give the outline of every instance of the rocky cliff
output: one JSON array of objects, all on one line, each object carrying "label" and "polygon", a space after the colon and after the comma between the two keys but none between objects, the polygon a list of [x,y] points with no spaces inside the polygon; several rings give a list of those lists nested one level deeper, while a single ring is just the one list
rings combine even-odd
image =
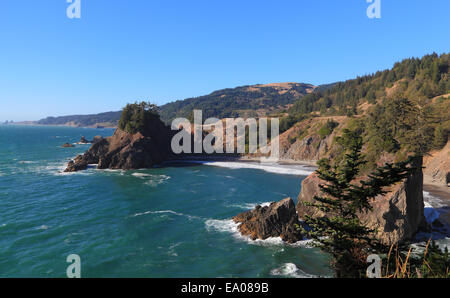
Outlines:
[{"label": "rocky cliff", "polygon": [[428,184],[433,184],[446,185],[450,186],[450,140],[443,149],[438,151],[434,151],[424,158],[424,167],[425,165],[424,174],[424,182]]},{"label": "rocky cliff", "polygon": [[294,243],[302,239],[302,236],[294,226],[300,224],[295,208],[295,204],[291,198],[287,198],[279,202],[273,203],[269,206],[264,207],[258,206],[253,210],[242,213],[233,218],[233,221],[240,224],[238,228],[242,235],[249,236],[252,240],[260,239],[266,239],[272,237],[281,237],[283,241],[290,243]]},{"label": "rocky cliff", "polygon": [[172,133],[159,118],[155,117],[149,121],[145,128],[134,134],[129,133],[120,129],[116,130],[113,136],[103,139],[96,139],[90,149],[84,154],[76,157],[74,161],[70,161],[65,172],[72,172],[86,169],[89,164],[97,164],[97,169],[130,169],[149,168],[161,163],[169,158],[171,154],[170,143]]},{"label": "rocky cliff", "polygon": [[[386,195],[377,197],[372,201],[373,211],[359,214],[360,221],[371,229],[377,230],[374,236],[385,244],[391,244],[411,239],[415,234],[419,228],[425,225],[423,194],[423,176],[421,166],[423,161],[419,160],[414,166],[419,168],[404,181],[391,187]],[[311,207],[304,206],[303,202],[313,202],[314,196],[320,194],[319,184],[323,183],[315,173],[305,179],[302,183],[301,191],[296,208],[300,219],[306,214],[315,217],[325,216],[324,214],[316,209]]]},{"label": "rocky cliff", "polygon": [[[329,157],[332,153],[330,150],[334,139],[346,124],[348,120],[348,117],[342,116],[336,116],[332,117],[316,117],[299,122],[287,131],[280,135],[280,160],[287,160],[309,162],[315,163],[322,158]],[[321,136],[319,133],[320,128],[322,128],[328,120],[336,122],[337,126],[329,135]]]}]

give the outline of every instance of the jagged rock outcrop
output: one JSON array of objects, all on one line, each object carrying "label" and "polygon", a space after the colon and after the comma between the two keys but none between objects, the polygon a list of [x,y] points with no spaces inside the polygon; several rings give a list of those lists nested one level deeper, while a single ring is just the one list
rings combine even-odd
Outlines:
[{"label": "jagged rock outcrop", "polygon": [[[342,116],[335,116],[331,117],[317,117],[309,119],[306,119],[296,124],[288,130],[280,135],[280,160],[291,160],[307,162],[312,162],[314,163],[323,158],[332,157],[332,152],[330,152],[330,148],[332,148],[333,141],[340,131],[346,124],[348,120],[348,117]],[[329,120],[331,120],[339,124],[338,125],[331,134],[322,138],[318,133],[319,129]]]},{"label": "jagged rock outcrop", "polygon": [[249,237],[254,240],[259,239],[266,239],[272,237],[281,237],[283,241],[290,243],[294,243],[302,239],[302,236],[294,226],[300,224],[296,213],[294,201],[290,198],[287,198],[279,202],[273,203],[269,206],[264,207],[258,206],[253,210],[242,213],[233,218],[234,222],[240,224],[238,228],[241,234]]},{"label": "jagged rock outcrop", "polygon": [[90,142],[87,140],[86,140],[85,136],[82,136],[79,142],[81,144],[85,144],[92,143]]},{"label": "jagged rock outcrop", "polygon": [[425,165],[424,174],[424,183],[446,185],[450,186],[450,140],[443,149],[438,151],[433,152],[428,156],[424,157],[424,167]]},{"label": "jagged rock outcrop", "polygon": [[78,156],[74,160],[69,163],[65,172],[72,172],[86,169],[91,164],[97,164],[97,169],[132,169],[149,168],[161,163],[169,158],[171,151],[170,146],[171,132],[158,117],[154,117],[143,130],[133,134],[127,132],[120,129],[116,130],[113,136],[106,138],[95,138],[91,147],[85,154]]},{"label": "jagged rock outcrop", "polygon": [[92,141],[91,143],[95,144],[96,143],[103,140],[103,137],[101,136],[95,136]]},{"label": "jagged rock outcrop", "polygon": [[[389,245],[390,244],[400,242],[411,239],[420,228],[425,226],[423,192],[423,176],[421,168],[422,163],[419,159],[415,165],[418,169],[404,181],[391,187],[386,195],[377,197],[372,201],[373,211],[364,213],[358,215],[362,223],[368,227],[377,230],[374,236],[382,242]],[[303,202],[313,202],[313,196],[320,194],[319,184],[325,183],[314,173],[302,181],[301,191],[296,208],[300,219],[306,214],[315,217],[325,216],[322,212],[312,207],[304,206]]]}]

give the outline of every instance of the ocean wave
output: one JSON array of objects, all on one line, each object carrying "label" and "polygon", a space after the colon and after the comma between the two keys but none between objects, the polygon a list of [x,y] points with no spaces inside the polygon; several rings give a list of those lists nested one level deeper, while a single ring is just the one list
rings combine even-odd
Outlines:
[{"label": "ocean wave", "polygon": [[130,175],[140,178],[150,177],[152,176],[151,174],[141,173],[134,173]]},{"label": "ocean wave", "polygon": [[[436,239],[434,240],[435,244],[439,246],[439,248],[443,251],[445,251],[446,248],[450,250],[450,238],[448,237],[443,237],[440,239]],[[427,241],[421,241],[423,242],[414,243],[410,245],[412,247],[414,255],[415,254],[422,254],[425,250],[427,243]]]},{"label": "ocean wave", "polygon": [[160,211],[147,211],[140,213],[133,214],[132,217],[137,217],[152,214],[171,214],[173,215],[185,217],[191,220],[194,219],[203,219],[197,216],[189,215],[181,213],[171,210],[162,210]]},{"label": "ocean wave", "polygon": [[38,162],[34,161],[20,161],[17,163],[22,164],[34,164]]},{"label": "ocean wave", "polygon": [[295,264],[291,263],[286,263],[281,266],[281,267],[274,269],[269,273],[274,276],[279,276],[297,278],[314,278],[317,276],[310,274],[306,273],[297,267]]},{"label": "ocean wave", "polygon": [[42,225],[42,226],[36,228],[36,230],[48,230],[49,228],[50,227],[46,225]]},{"label": "ocean wave", "polygon": [[232,235],[235,239],[246,242],[251,245],[268,246],[286,246],[301,247],[308,248],[313,247],[314,242],[310,239],[305,240],[301,240],[295,243],[291,244],[286,243],[279,237],[273,237],[265,239],[264,240],[260,239],[252,240],[249,236],[244,236],[240,233],[238,229],[239,225],[232,220],[220,220],[210,219],[205,221],[206,230],[209,232],[215,232],[228,233]]},{"label": "ocean wave", "polygon": [[264,202],[262,203],[250,203],[234,204],[230,204],[226,205],[226,207],[243,209],[244,210],[250,210],[255,209],[258,205],[262,207],[271,206],[269,205],[273,202]]},{"label": "ocean wave", "polygon": [[427,202],[424,202],[424,215],[427,222],[428,223],[432,223],[440,217],[440,213]]},{"label": "ocean wave", "polygon": [[297,165],[282,165],[274,163],[260,164],[262,163],[232,162],[206,161],[187,161],[193,163],[212,166],[228,168],[233,169],[256,169],[261,170],[272,173],[278,174],[289,175],[308,176],[316,170],[309,166]]},{"label": "ocean wave", "polygon": [[435,208],[438,208],[446,206],[446,204],[438,197],[434,196],[430,193],[426,191],[423,191],[423,194],[424,202],[426,202],[430,205]]},{"label": "ocean wave", "polygon": [[171,177],[166,175],[159,175],[144,173],[133,173],[132,176],[145,180],[148,180],[144,183],[147,185],[154,186],[156,186],[163,183],[167,180],[171,179]]},{"label": "ocean wave", "polygon": [[429,192],[425,191],[423,192],[424,206],[424,215],[428,223],[432,223],[437,219],[440,217],[440,212],[436,209],[439,208],[444,207],[445,205],[441,199],[437,197],[432,195]]}]

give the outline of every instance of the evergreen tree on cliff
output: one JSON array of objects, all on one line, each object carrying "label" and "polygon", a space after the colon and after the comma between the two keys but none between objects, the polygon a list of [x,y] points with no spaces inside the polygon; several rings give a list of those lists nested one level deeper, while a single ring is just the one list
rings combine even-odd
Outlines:
[{"label": "evergreen tree on cliff", "polygon": [[319,168],[317,172],[319,178],[325,182],[320,188],[323,195],[314,197],[315,202],[304,204],[319,209],[327,216],[313,218],[307,215],[304,220],[311,229],[308,231],[303,229],[304,233],[315,241],[322,250],[331,254],[332,258],[331,265],[335,272],[336,277],[364,277],[367,266],[366,257],[375,249],[379,249],[381,244],[371,236],[374,231],[364,226],[360,221],[357,214],[363,212],[372,211],[370,201],[379,195],[387,193],[384,189],[404,179],[414,170],[411,166],[413,158],[409,158],[407,161],[390,164],[375,169],[366,180],[355,181],[360,173],[361,166],[365,164],[364,158],[361,153],[362,145],[362,138],[355,132],[348,130],[344,130],[343,137],[338,141],[346,150],[344,158],[339,164],[332,165],[325,159],[318,162]]},{"label": "evergreen tree on cliff", "polygon": [[156,117],[159,118],[158,110],[157,106],[149,102],[143,102],[137,103],[129,104],[123,109],[121,117],[119,121],[119,127],[120,129],[133,134],[140,131],[144,130],[150,119],[152,119]]}]

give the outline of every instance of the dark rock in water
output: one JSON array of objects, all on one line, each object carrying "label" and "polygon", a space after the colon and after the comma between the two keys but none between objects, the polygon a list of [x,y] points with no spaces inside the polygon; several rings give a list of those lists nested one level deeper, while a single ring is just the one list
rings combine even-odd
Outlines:
[{"label": "dark rock in water", "polygon": [[92,143],[90,142],[87,140],[86,140],[84,136],[82,136],[79,142],[79,143],[84,144]]},{"label": "dark rock in water", "polygon": [[281,201],[273,203],[269,206],[264,207],[258,206],[253,210],[242,213],[234,217],[233,219],[235,223],[240,223],[238,228],[241,234],[249,237],[254,240],[259,239],[263,240],[272,237],[281,237],[283,241],[290,243],[295,243],[303,238],[300,232],[296,229],[295,225],[300,225],[293,200],[291,198],[287,198]]},{"label": "dark rock in water", "polygon": [[69,148],[76,147],[74,145],[69,143],[66,143],[61,146],[64,148]]},{"label": "dark rock in water", "polygon": [[66,172],[74,172],[87,169],[87,168],[89,164],[85,161],[81,155],[80,155],[76,157],[74,161],[70,161],[65,171]]},{"label": "dark rock in water", "polygon": [[132,134],[120,129],[116,130],[113,136],[107,138],[95,137],[91,148],[84,154],[78,157],[73,161],[69,163],[65,172],[72,172],[86,169],[89,164],[98,164],[97,169],[122,169],[126,170],[146,168],[150,168],[167,160],[171,153],[171,149],[170,145],[171,139],[171,131],[159,118],[150,119],[146,127],[137,133]]}]

